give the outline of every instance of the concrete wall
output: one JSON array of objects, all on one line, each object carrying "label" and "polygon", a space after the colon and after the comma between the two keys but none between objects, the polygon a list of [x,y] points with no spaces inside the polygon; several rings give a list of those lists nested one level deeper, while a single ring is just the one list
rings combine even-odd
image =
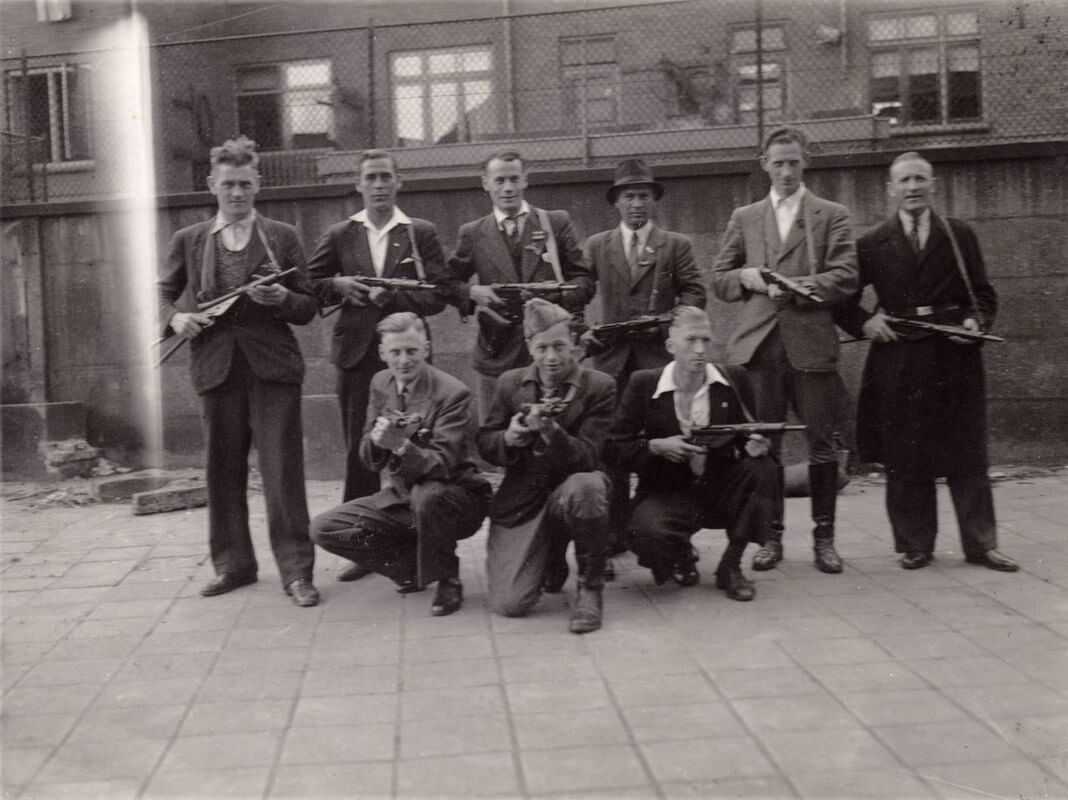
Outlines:
[{"label": "concrete wall", "polygon": [[[936,163],[941,209],[968,220],[976,229],[1003,306],[996,329],[1009,343],[986,346],[992,453],[995,462],[1063,462],[1068,452],[1068,300],[1068,161],[1055,155],[963,157]],[[137,264],[123,263],[120,253],[128,229],[119,209],[70,206],[16,219],[8,208],[8,233],[13,223],[34,234],[10,237],[25,248],[39,247],[39,260],[28,256],[19,262],[39,274],[5,284],[4,319],[23,303],[33,316],[34,299],[20,296],[18,286],[40,286],[37,325],[43,329],[43,353],[31,354],[34,370],[5,370],[5,397],[10,402],[42,393],[24,384],[35,374],[45,375],[47,401],[81,401],[88,410],[89,441],[128,461],[136,460],[143,442],[136,409],[145,390],[135,377],[148,349],[130,324],[131,270],[153,269],[156,254],[149,253]],[[693,171],[664,178],[668,190],[659,210],[662,225],[692,237],[701,266],[709,269],[731,210],[765,191],[764,182],[744,163],[706,175]],[[333,399],[334,373],[327,360],[331,322],[315,321],[297,332],[309,366],[305,386],[309,460],[313,473],[329,472],[338,464],[340,428]],[[161,369],[165,458],[172,464],[198,463],[202,446],[197,399],[188,384],[188,353],[182,352]],[[811,190],[849,205],[858,234],[885,216],[885,165],[854,163],[814,167],[805,175]],[[446,250],[452,247],[459,224],[487,212],[487,202],[474,177],[460,181],[410,184],[401,201],[407,213],[436,221]],[[303,192],[266,191],[258,205],[264,214],[296,224],[309,252],[319,234],[330,224],[358,210],[357,199],[343,187],[304,188]],[[603,197],[607,176],[602,172],[553,176],[554,184],[534,182],[528,196],[536,205],[569,209],[582,237],[611,226],[617,221]],[[462,326],[451,308],[431,321],[437,365],[468,380],[474,325]],[[210,195],[171,198],[158,214],[160,251],[173,231],[211,215]],[[843,371],[855,398],[866,345],[845,345]],[[733,308],[713,301],[709,308],[720,343],[731,325]]]}]

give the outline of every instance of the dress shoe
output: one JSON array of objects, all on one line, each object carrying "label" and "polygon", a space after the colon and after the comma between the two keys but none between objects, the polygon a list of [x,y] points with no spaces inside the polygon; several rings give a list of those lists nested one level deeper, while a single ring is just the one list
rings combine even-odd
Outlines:
[{"label": "dress shoe", "polygon": [[319,593],[310,580],[305,578],[298,578],[287,585],[285,588],[286,593],[291,597],[296,605],[302,607],[309,607],[318,606],[320,599]]},{"label": "dress shoe", "polygon": [[915,570],[927,566],[933,559],[932,554],[916,551],[906,553],[901,560],[901,565],[903,569],[910,570]]},{"label": "dress shoe", "polygon": [[396,591],[400,594],[405,594],[416,593],[424,591],[427,587],[419,585],[414,579],[407,579],[397,583]]},{"label": "dress shoe", "polygon": [[580,585],[575,603],[572,609],[569,624],[569,631],[576,634],[582,634],[592,632],[601,628],[602,624],[603,607],[602,590],[598,588],[590,588]]},{"label": "dress shoe", "polygon": [[444,616],[452,614],[461,608],[463,601],[463,587],[461,581],[457,578],[447,578],[439,581],[431,609],[431,615],[436,616]]},{"label": "dress shoe", "polygon": [[683,587],[691,587],[697,585],[700,579],[700,575],[695,563],[691,562],[684,562],[676,565],[671,572],[671,577],[674,582]]},{"label": "dress shoe", "polygon": [[780,539],[769,539],[754,555],[752,563],[752,568],[757,571],[765,571],[773,569],[776,565],[783,557],[783,547]]},{"label": "dress shoe", "polygon": [[374,573],[373,569],[359,562],[354,562],[338,574],[337,579],[340,582],[352,582],[363,578]]},{"label": "dress shoe", "polygon": [[1001,554],[995,549],[991,549],[980,555],[974,556],[967,556],[965,560],[970,564],[981,565],[993,570],[1007,572],[1016,572],[1019,568],[1017,563],[1011,559]]},{"label": "dress shoe", "polygon": [[224,594],[246,585],[256,583],[258,579],[255,574],[241,574],[225,572],[220,574],[201,589],[200,594],[205,597],[209,597]]},{"label": "dress shoe", "polygon": [[745,577],[739,566],[721,566],[716,572],[716,588],[724,590],[729,598],[738,601],[750,601],[754,599],[756,592],[754,583]]}]

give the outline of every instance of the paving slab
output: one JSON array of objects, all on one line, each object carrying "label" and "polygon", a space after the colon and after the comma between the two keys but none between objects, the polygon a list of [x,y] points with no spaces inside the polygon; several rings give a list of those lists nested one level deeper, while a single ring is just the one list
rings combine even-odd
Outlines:
[{"label": "paving slab", "polygon": [[[4,799],[111,798],[494,798],[1068,798],[1068,536],[1068,472],[1046,469],[995,484],[1004,551],[1021,561],[1021,573],[1005,575],[963,564],[946,487],[939,486],[941,537],[933,566],[907,573],[896,564],[878,481],[856,481],[841,494],[839,549],[847,565],[842,575],[825,576],[812,567],[806,499],[787,501],[786,560],[770,573],[752,573],[758,593],[754,603],[732,603],[707,580],[723,546],[721,531],[695,536],[706,580],[695,587],[656,586],[629,554],[615,558],[619,578],[605,590],[606,625],[598,633],[574,637],[566,629],[574,576],[560,594],[544,597],[529,618],[501,618],[487,611],[484,578],[485,530],[460,545],[466,605],[450,618],[429,615],[432,591],[401,597],[383,577],[338,583],[344,560],[319,552],[315,578],[324,598],[319,608],[297,609],[282,592],[267,542],[262,495],[250,497],[251,522],[260,563],[259,583],[209,600],[198,590],[211,576],[204,508],[137,519],[123,506],[92,504],[73,509],[3,499],[0,539],[3,699],[0,733]],[[339,482],[310,482],[309,505],[314,515],[337,501]]]}]

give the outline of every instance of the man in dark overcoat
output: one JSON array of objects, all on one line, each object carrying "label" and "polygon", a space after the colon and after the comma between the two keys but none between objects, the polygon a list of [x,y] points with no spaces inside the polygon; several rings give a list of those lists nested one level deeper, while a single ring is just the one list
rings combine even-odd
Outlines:
[{"label": "man in dark overcoat", "polygon": [[[399,290],[368,286],[360,281],[360,276],[417,279],[432,283],[440,281],[444,267],[444,257],[433,222],[409,216],[395,204],[402,182],[393,157],[383,150],[367,150],[361,155],[357,187],[365,207],[349,218],[326,229],[308,262],[309,275],[322,303],[329,307],[342,303],[334,325],[330,357],[337,370],[337,391],[347,452],[343,502],[373,493],[379,489],[379,475],[361,462],[359,454],[371,377],[386,367],[378,355],[377,323],[392,312],[411,311],[425,317],[443,311],[446,302],[434,292]],[[338,576],[343,580],[351,580],[368,573],[357,565]]]},{"label": "man in dark overcoat", "polygon": [[376,374],[371,383],[367,416],[359,451],[368,468],[386,473],[386,485],[376,493],[351,500],[315,517],[311,524],[312,538],[321,547],[392,579],[404,594],[438,582],[430,613],[440,617],[459,610],[464,598],[455,543],[476,533],[484,518],[491,493],[490,484],[480,475],[469,454],[474,425],[470,389],[459,380],[427,363],[429,344],[424,321],[413,312],[397,312],[378,323],[380,353],[388,368]]},{"label": "man in dark overcoat", "polygon": [[753,421],[751,383],[745,370],[737,366],[719,367],[708,360],[712,337],[711,323],[703,310],[681,305],[676,312],[665,347],[675,359],[663,368],[634,372],[626,388],[604,448],[606,461],[638,473],[639,483],[627,530],[629,547],[637,554],[640,565],[650,568],[657,585],[671,579],[683,587],[698,584],[697,553],[689,542],[693,534],[703,527],[725,527],[729,542],[716,571],[716,585],[734,600],[747,601],[755,597],[755,587],[741,572],[741,559],[748,542],[763,543],[779,503],[778,467],[768,454],[771,441],[760,435],[745,436],[727,433],[710,448],[689,442],[686,437],[695,427]]},{"label": "man in dark overcoat", "polygon": [[977,237],[965,222],[936,214],[931,204],[935,183],[932,165],[918,153],[898,155],[890,167],[888,192],[895,213],[857,241],[861,287],[872,286],[878,304],[873,312],[860,305],[860,293],[840,310],[840,325],[854,335],[872,339],[859,396],[857,439],[860,460],[885,464],[887,471],[886,504],[897,552],[904,554],[901,564],[906,570],[924,567],[932,560],[937,529],[935,477],[946,477],[957,516],[965,561],[1001,571],[1016,571],[1016,563],[998,552],[994,508],[988,470],[985,386],[981,343],[961,338],[895,330],[886,315],[960,326],[973,331],[986,330],[994,323],[998,298],[988,279]]},{"label": "man in dark overcoat", "polygon": [[[760,162],[772,181],[768,197],[733,211],[711,278],[713,294],[720,300],[740,306],[727,344],[728,363],[745,366],[754,385],[756,415],[764,422],[784,421],[790,406],[806,426],[815,567],[826,573],[842,573],[842,562],[834,546],[838,475],[838,455],[835,441],[845,389],[837,368],[840,347],[831,309],[855,294],[857,282],[856,252],[847,208],[809,192],[802,180],[808,157],[807,137],[796,128],[780,128],[767,135]],[[764,545],[753,557],[754,570],[770,570],[783,558],[783,518],[780,510]],[[807,300],[764,280],[761,267],[782,274],[816,293],[822,302]]]},{"label": "man in dark overcoat", "polygon": [[[209,188],[217,199],[219,212],[213,219],[181,229],[171,239],[158,286],[162,328],[190,340],[193,389],[202,397],[207,450],[206,482],[208,494],[210,551],[217,577],[200,591],[205,596],[222,594],[256,581],[258,569],[248,524],[247,489],[249,446],[255,444],[266,502],[269,536],[284,588],[299,606],[315,606],[320,598],[312,582],[315,549],[308,536],[308,515],[304,485],[301,397],[304,363],[290,324],[305,325],[315,316],[318,303],[306,276],[302,248],[295,228],[260,215],[253,206],[260,184],[255,143],[243,136],[212,149]],[[293,267],[298,271],[276,283],[258,286],[205,314],[197,306],[220,297],[257,278]]]},{"label": "man in dark overcoat", "polygon": [[603,573],[609,540],[608,479],[602,467],[601,450],[615,403],[614,381],[606,374],[583,368],[575,359],[570,313],[561,307],[536,298],[525,303],[523,329],[533,364],[501,374],[488,416],[480,429],[478,439],[480,453],[487,461],[505,468],[505,475],[491,503],[486,567],[489,605],[495,612],[507,616],[524,616],[535,606],[541,593],[550,546],[555,540],[574,541],[579,575],[578,590],[568,626],[573,633],[588,633],[601,628]]},{"label": "man in dark overcoat", "polygon": [[[519,153],[506,150],[493,153],[483,162],[481,183],[493,206],[490,214],[462,225],[458,231],[456,249],[448,260],[446,270],[451,296],[463,313],[474,313],[480,325],[472,364],[479,376],[478,397],[480,422],[484,422],[490,406],[498,376],[507,370],[531,363],[524,339],[521,318],[511,319],[501,315],[504,303],[490,285],[497,283],[563,282],[574,285],[576,289],[551,298],[573,312],[581,312],[594,293],[594,283],[589,267],[585,262],[569,214],[562,210],[545,211],[529,204],[525,199],[528,177],[525,165]],[[478,284],[467,285],[472,276],[478,278]]]}]

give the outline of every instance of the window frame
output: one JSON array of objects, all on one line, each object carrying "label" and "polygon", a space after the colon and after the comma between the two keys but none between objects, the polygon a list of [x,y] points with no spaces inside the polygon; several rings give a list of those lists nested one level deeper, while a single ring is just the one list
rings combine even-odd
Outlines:
[{"label": "window frame", "polygon": [[[985,124],[983,91],[982,8],[977,6],[952,6],[873,13],[866,16],[865,40],[869,55],[867,80],[869,109],[876,114],[874,107],[876,100],[874,67],[877,54],[896,53],[896,75],[899,112],[895,121],[890,115],[883,117],[890,120],[891,130],[902,132],[928,128],[967,127]],[[926,50],[934,51],[937,59],[936,82],[938,101],[938,118],[912,120],[913,77],[909,70],[909,59],[911,54]],[[974,73],[977,77],[975,96],[976,116],[951,117],[951,51],[973,46],[976,65]],[[908,36],[906,20],[934,16],[936,28],[934,34]],[[877,39],[872,38],[872,25],[902,19],[904,32],[900,36]],[[948,21],[952,15],[973,14],[975,18],[974,32],[948,33]]]},{"label": "window frame", "polygon": [[[48,160],[32,162],[46,166],[47,171],[66,171],[90,168],[95,164],[92,117],[92,68],[86,64],[63,62],[57,65],[37,66],[23,70],[10,70],[5,73],[8,122],[8,128],[27,142],[36,139],[43,139],[48,151]],[[33,134],[30,130],[30,118],[23,109],[16,113],[24,127],[24,131],[16,131],[12,111],[20,101],[25,103],[26,88],[17,88],[18,82],[42,75],[46,77],[48,101],[48,127],[47,138]],[[82,94],[82,113],[84,117],[84,155],[76,155],[71,133],[74,110],[71,102],[70,75],[78,75],[79,90]],[[58,151],[61,158],[54,157]]]},{"label": "window frame", "polygon": [[[261,153],[295,152],[336,147],[336,129],[332,103],[327,103],[330,107],[328,124],[322,133],[327,138],[327,145],[294,146],[294,132],[286,97],[304,93],[322,92],[327,98],[331,98],[336,88],[333,59],[329,57],[310,57],[304,58],[238,64],[234,65],[233,79],[234,115],[239,131],[247,127],[242,124],[241,103],[242,98],[271,96],[277,98],[278,127],[280,142],[279,147],[267,146],[256,140]],[[309,86],[287,87],[285,71],[286,66],[324,64],[328,70],[328,82]],[[276,87],[272,89],[260,89],[248,90],[242,88],[240,76],[242,71],[261,70],[272,67],[276,72]]]},{"label": "window frame", "polygon": [[[455,95],[456,101],[453,107],[455,118],[456,143],[475,141],[469,126],[463,122],[468,114],[484,103],[480,103],[469,110],[466,106],[467,95],[464,84],[471,82],[484,82],[488,84],[485,101],[492,123],[492,129],[483,133],[496,133],[499,126],[498,109],[496,100],[495,47],[491,41],[411,50],[395,50],[388,54],[389,95],[393,143],[395,147],[436,146],[452,143],[434,139],[434,101],[444,96],[433,93],[435,84],[456,83],[459,88]],[[434,72],[431,63],[432,57],[447,54],[485,56],[489,63],[485,69],[475,70],[462,69],[450,72]],[[417,141],[401,135],[399,99],[420,99],[420,123],[423,137]],[[399,59],[418,57],[420,64],[419,74],[414,76],[398,75],[396,70]],[[419,87],[419,93],[410,97],[398,97],[405,87]],[[440,138],[444,138],[453,128],[447,128]]]},{"label": "window frame", "polygon": [[[615,33],[599,33],[562,36],[557,39],[560,95],[561,103],[561,119],[566,120],[573,117],[580,128],[585,124],[587,129],[602,129],[620,126],[623,116],[622,72],[619,57],[619,35]],[[590,44],[608,44],[612,59],[589,60]],[[594,118],[590,113],[590,108],[606,102],[611,105],[611,113],[603,118]],[[566,48],[571,45],[581,45],[582,60],[569,63],[566,57]],[[598,87],[610,90],[605,97],[598,97],[592,94]],[[596,76],[599,71],[606,79]]]},{"label": "window frame", "polygon": [[[761,27],[762,31],[760,76],[757,75],[756,25],[750,22],[731,25],[727,30],[727,50],[729,61],[729,77],[731,110],[736,124],[759,124],[755,99],[758,86],[764,85],[764,124],[776,124],[786,119],[789,68],[788,64],[789,44],[787,20],[762,21]],[[754,94],[753,108],[743,108],[743,90],[752,90]],[[778,103],[776,107],[768,107],[767,100],[769,88],[778,89]],[[739,44],[738,36],[748,32],[754,33],[752,46]],[[768,31],[779,31],[776,42],[769,43]],[[752,77],[745,77],[742,70],[752,70]],[[769,71],[774,72],[774,77],[766,77]]]}]

